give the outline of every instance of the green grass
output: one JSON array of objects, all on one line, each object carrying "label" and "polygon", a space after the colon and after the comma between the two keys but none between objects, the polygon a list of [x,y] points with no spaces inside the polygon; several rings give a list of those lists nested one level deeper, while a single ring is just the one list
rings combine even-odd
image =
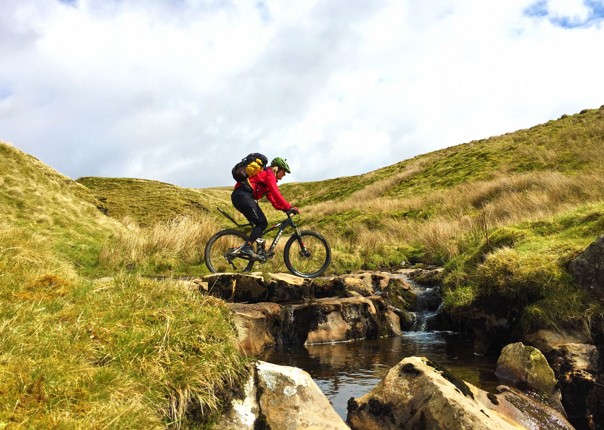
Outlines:
[{"label": "green grass", "polygon": [[470,306],[486,299],[512,303],[520,310],[523,327],[526,331],[547,327],[585,329],[590,315],[598,306],[597,302],[575,286],[567,270],[568,263],[598,237],[604,234],[604,201],[573,208],[555,216],[534,221],[519,223],[513,226],[497,229],[489,233],[489,246],[485,241],[476,243],[476,246],[449,263],[445,277],[445,302],[450,313],[462,312]]},{"label": "green grass", "polygon": [[144,244],[141,266],[148,267],[152,260],[164,266],[170,257],[177,264],[200,264],[199,247],[183,245],[200,231],[184,220],[163,230],[151,227],[134,235],[131,225],[124,224],[98,210],[98,201],[89,189],[63,176],[12,146],[0,142],[0,205],[3,213],[0,228],[0,428],[188,428],[209,426],[225,406],[246,373],[246,363],[236,348],[237,341],[228,311],[222,302],[201,295],[189,285],[170,280],[156,281],[140,277],[140,267],[126,268],[106,257],[108,252],[132,251],[119,238],[137,236]]},{"label": "green grass", "polygon": [[0,301],[0,394],[0,426],[15,428],[164,428],[169,425],[189,427],[211,423],[225,406],[234,387],[238,386],[245,374],[245,363],[236,348],[236,335],[229,321],[228,311],[220,301],[202,296],[188,285],[174,281],[161,282],[118,273],[111,278],[88,280],[79,276],[69,262],[57,257],[45,240],[20,229],[3,224],[0,229]]}]

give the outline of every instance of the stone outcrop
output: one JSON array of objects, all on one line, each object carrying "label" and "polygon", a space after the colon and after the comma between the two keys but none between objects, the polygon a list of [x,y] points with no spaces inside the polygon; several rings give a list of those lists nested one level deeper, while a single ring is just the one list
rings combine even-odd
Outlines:
[{"label": "stone outcrop", "polygon": [[329,401],[307,373],[297,368],[276,365],[260,361],[254,364],[252,374],[245,387],[243,398],[233,402],[231,411],[223,417],[216,427],[223,430],[268,429],[297,430],[314,429],[337,430],[348,430],[349,428],[333,409]]},{"label": "stone outcrop", "polygon": [[569,429],[573,428],[561,413],[514,388],[501,386],[497,394],[488,393],[455,377],[426,358],[410,357],[403,360],[389,371],[385,378],[368,394],[349,401],[347,422],[352,429],[373,430],[431,428],[458,428],[490,430],[528,428]]},{"label": "stone outcrop", "polygon": [[400,335],[404,329],[410,328],[414,321],[413,313],[390,305],[390,297],[399,297],[402,307],[410,303],[410,285],[402,276],[378,272],[361,272],[351,274],[308,280],[286,274],[217,274],[206,276],[198,285],[203,292],[223,299],[231,309],[238,334],[241,350],[250,355],[258,355],[269,346],[307,345],[311,344],[375,338]]},{"label": "stone outcrop", "polygon": [[386,304],[382,298],[376,296],[346,298],[325,298],[306,303],[287,305],[281,305],[274,303],[261,303],[251,304],[229,303],[228,305],[232,310],[241,348],[246,354],[257,355],[268,346],[306,345],[320,343],[344,341],[358,339],[374,339],[384,336],[401,335],[401,318],[398,310]]},{"label": "stone outcrop", "polygon": [[410,285],[403,276],[384,272],[360,272],[343,275],[311,279],[306,279],[283,273],[271,273],[267,274],[255,273],[238,274],[224,273],[205,276],[201,283],[205,292],[229,302],[250,303],[266,302],[283,303],[294,303],[314,299],[333,297],[339,297],[383,295],[399,297],[403,305],[409,301],[406,294],[410,289]]},{"label": "stone outcrop", "polygon": [[601,353],[593,344],[589,343],[590,339],[585,334],[576,332],[555,332],[548,330],[540,330],[527,336],[527,341],[541,350],[555,372],[562,395],[562,403],[569,419],[577,429],[604,429],[604,389],[602,385]]},{"label": "stone outcrop", "polygon": [[601,236],[591,244],[578,256],[569,263],[569,270],[578,285],[594,296],[604,300],[604,236]]}]

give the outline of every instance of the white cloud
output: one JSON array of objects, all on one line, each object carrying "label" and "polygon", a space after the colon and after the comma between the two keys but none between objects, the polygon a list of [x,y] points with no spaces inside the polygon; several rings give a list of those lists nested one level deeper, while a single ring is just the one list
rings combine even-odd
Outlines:
[{"label": "white cloud", "polygon": [[[402,1],[318,0],[310,2],[266,1],[262,2],[202,0],[141,2],[130,0],[93,1],[6,0],[0,22],[0,139],[7,140],[73,178],[90,175],[142,177],[193,187],[231,184],[230,167],[247,153],[258,151],[288,158],[293,171],[287,180],[306,181],[363,173],[432,150],[519,129],[604,103],[604,63],[598,60],[604,46],[604,28],[582,0],[511,0],[504,2],[469,0]],[[564,19],[591,23],[573,28],[559,24]]]},{"label": "white cloud", "polygon": [[548,9],[551,16],[557,19],[567,18],[573,22],[581,22],[587,20],[590,14],[590,8],[585,4],[585,0],[548,0]]}]

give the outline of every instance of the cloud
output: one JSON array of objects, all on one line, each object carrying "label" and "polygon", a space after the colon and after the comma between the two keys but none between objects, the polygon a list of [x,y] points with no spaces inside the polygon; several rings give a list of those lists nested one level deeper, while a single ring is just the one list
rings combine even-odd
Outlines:
[{"label": "cloud", "polygon": [[604,2],[601,0],[539,0],[527,8],[526,12],[528,16],[537,17],[547,19],[554,25],[569,29],[581,27],[589,27],[595,25],[600,25],[604,18]]},{"label": "cloud", "polygon": [[70,177],[105,176],[150,178],[184,186],[201,187],[231,184],[230,167],[250,151],[288,158],[293,171],[288,180],[307,181],[364,173],[432,150],[511,131],[602,104],[604,64],[596,60],[604,47],[602,1],[510,0],[505,2],[436,0],[429,2],[382,0],[369,3],[358,0],[226,2],[216,0],[136,2],[132,0],[6,0],[0,22],[0,139],[7,140]]}]

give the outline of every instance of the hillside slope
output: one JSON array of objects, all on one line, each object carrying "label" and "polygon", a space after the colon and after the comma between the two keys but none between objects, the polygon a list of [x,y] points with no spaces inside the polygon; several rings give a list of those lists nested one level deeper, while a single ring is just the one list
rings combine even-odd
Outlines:
[{"label": "hillside slope", "polygon": [[119,222],[102,214],[97,207],[97,200],[90,190],[59,173],[30,155],[5,142],[0,142],[0,203],[4,223],[23,228],[41,237],[48,239],[55,251],[75,264],[75,266],[85,271],[96,265],[102,243],[123,227]]},{"label": "hillside slope", "polygon": [[125,178],[84,177],[75,180],[89,189],[99,200],[102,210],[108,215],[117,219],[129,217],[142,226],[149,226],[159,222],[165,222],[177,218],[187,217],[197,219],[213,210],[218,206],[223,207],[230,203],[229,194],[223,190],[201,190],[184,188],[158,181],[141,179]]},{"label": "hillside slope", "polygon": [[[152,242],[141,232],[104,215],[97,206],[98,200],[89,189],[60,174],[33,157],[0,141],[0,327],[0,428],[71,428],[76,429],[121,428],[165,428],[177,422],[184,428],[202,428],[218,416],[246,375],[245,360],[237,350],[237,340],[228,310],[221,301],[202,296],[189,284],[173,280],[155,280],[138,276],[139,268],[134,264],[120,264],[133,255],[118,246],[120,236],[141,245],[142,259],[155,257],[154,246],[165,253],[157,259],[164,265],[166,245]],[[113,251],[122,258],[116,265],[106,255]],[[173,230],[167,236],[174,241]]]},{"label": "hillside slope", "polygon": [[463,183],[489,180],[500,176],[542,171],[555,171],[570,175],[580,172],[604,170],[604,106],[599,109],[584,110],[574,115],[564,115],[559,119],[529,128],[498,136],[462,144],[415,157],[366,174],[309,183],[287,184],[283,186],[283,191],[291,196],[300,207],[328,201],[343,201],[358,191],[372,186],[375,191],[372,196],[413,197],[423,193],[449,189]]}]

